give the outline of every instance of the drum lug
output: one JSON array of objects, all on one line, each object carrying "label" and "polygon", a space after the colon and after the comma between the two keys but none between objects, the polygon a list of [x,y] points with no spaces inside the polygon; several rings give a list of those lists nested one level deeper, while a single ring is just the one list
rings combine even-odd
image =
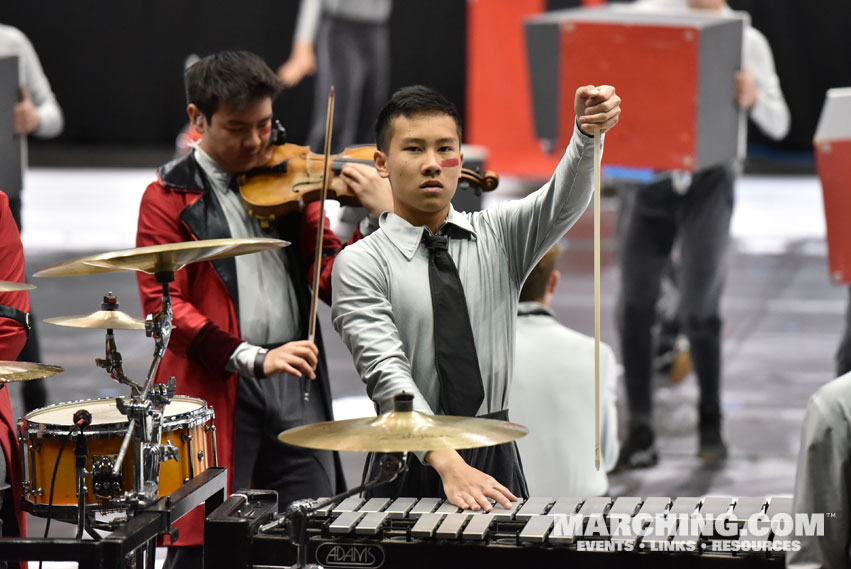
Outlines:
[{"label": "drum lug", "polygon": [[166,444],[161,444],[160,446],[161,456],[160,461],[165,462],[173,458],[176,462],[180,462],[180,452],[179,448],[174,445],[172,441],[168,440]]},{"label": "drum lug", "polygon": [[199,450],[198,453],[198,460],[199,462],[203,462],[204,458],[204,452],[203,450]]}]

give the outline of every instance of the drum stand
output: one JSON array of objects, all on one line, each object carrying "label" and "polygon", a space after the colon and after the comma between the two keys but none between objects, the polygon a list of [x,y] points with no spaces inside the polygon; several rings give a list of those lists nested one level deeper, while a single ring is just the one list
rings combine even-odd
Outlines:
[{"label": "drum stand", "polygon": [[308,521],[318,510],[339,502],[351,496],[391,482],[407,469],[407,452],[402,453],[388,453],[380,455],[379,462],[379,472],[374,479],[362,485],[319,502],[310,499],[293,501],[287,508],[286,512],[270,522],[260,526],[259,533],[264,533],[285,524],[290,538],[297,548],[297,562],[289,569],[322,569],[319,565],[308,563],[307,533]]},{"label": "drum stand", "polygon": [[124,377],[120,365],[120,355],[114,349],[114,340],[108,330],[107,337],[107,357],[103,365],[115,379],[132,387],[134,393],[129,397],[115,401],[120,412],[129,418],[128,429],[112,468],[111,476],[117,479],[125,456],[132,441],[134,460],[134,484],[132,492],[126,492],[117,502],[136,508],[144,507],[157,499],[159,492],[160,463],[173,458],[178,460],[178,449],[171,443],[161,444],[162,426],[161,422],[163,410],[175,394],[175,379],[171,377],[167,385],[154,385],[153,380],[167,347],[172,329],[173,316],[169,285],[174,279],[174,271],[160,271],[155,273],[156,281],[162,284],[162,299],[160,312],[146,319],[146,334],[155,340],[154,358],[148,372],[145,383],[141,386]]}]

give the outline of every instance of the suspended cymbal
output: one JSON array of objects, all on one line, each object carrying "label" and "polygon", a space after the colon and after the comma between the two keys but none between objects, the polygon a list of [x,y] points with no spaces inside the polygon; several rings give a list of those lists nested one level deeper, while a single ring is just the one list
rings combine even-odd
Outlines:
[{"label": "suspended cymbal", "polygon": [[425,451],[443,449],[460,449],[490,446],[509,442],[526,435],[529,429],[519,424],[491,419],[423,414],[416,411],[393,411],[374,417],[325,422],[297,427],[280,433],[278,437],[281,441],[293,445],[326,450],[384,452]]},{"label": "suspended cymbal", "polygon": [[102,310],[87,315],[60,317],[55,317],[44,319],[44,322],[57,325],[80,328],[101,329],[140,330],[145,330],[145,321],[134,317],[119,310]]},{"label": "suspended cymbal", "polygon": [[36,288],[36,286],[27,283],[23,283],[10,281],[0,281],[0,292],[31,290]]},{"label": "suspended cymbal", "polygon": [[289,242],[277,239],[263,238],[227,238],[164,244],[103,253],[55,264],[40,270],[33,275],[39,277],[48,276],[52,277],[85,275],[124,270],[135,270],[152,274],[160,272],[176,271],[193,262],[212,260],[252,253],[289,246]]},{"label": "suspended cymbal", "polygon": [[56,375],[65,370],[62,367],[53,365],[28,362],[4,361],[0,361],[0,383],[23,381],[49,377]]}]

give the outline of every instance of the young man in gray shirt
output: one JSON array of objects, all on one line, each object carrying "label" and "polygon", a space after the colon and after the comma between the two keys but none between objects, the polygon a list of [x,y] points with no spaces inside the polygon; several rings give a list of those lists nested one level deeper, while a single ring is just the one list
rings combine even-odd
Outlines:
[{"label": "young man in gray shirt", "polygon": [[[462,162],[460,125],[454,107],[441,95],[425,87],[408,87],[396,92],[382,110],[377,121],[375,163],[380,175],[390,180],[394,203],[393,213],[382,213],[378,231],[338,255],[332,277],[332,323],[351,351],[358,370],[380,412],[392,411],[393,396],[403,391],[413,394],[415,411],[448,415],[435,362],[435,327],[429,280],[429,252],[425,244],[438,234],[448,238],[446,247],[463,286],[481,379],[482,400],[475,415],[505,419],[514,349],[514,325],[519,293],[526,276],[545,252],[555,244],[587,207],[592,191],[593,141],[590,135],[596,125],[604,132],[614,126],[620,114],[620,100],[612,86],[579,87],[575,96],[576,127],[571,141],[551,180],[526,198],[477,213],[458,213],[449,203],[457,187]],[[409,469],[393,487],[378,490],[401,496],[442,496],[461,508],[491,510],[490,498],[508,508],[516,494],[527,494],[515,444],[510,444],[479,451],[434,450],[409,461]]]}]

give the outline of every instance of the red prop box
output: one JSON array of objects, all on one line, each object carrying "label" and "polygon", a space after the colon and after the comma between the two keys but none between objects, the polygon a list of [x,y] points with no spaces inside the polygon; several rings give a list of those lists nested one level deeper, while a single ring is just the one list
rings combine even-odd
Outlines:
[{"label": "red prop box", "polygon": [[[535,18],[526,24],[527,44],[531,60],[547,61],[547,52],[555,56],[541,72],[554,73],[558,78],[556,116],[543,116],[535,125],[557,125],[557,132],[539,132],[539,138],[554,137],[556,149],[564,147],[572,133],[574,121],[573,102],[576,88],[586,83],[615,85],[624,102],[623,115],[615,135],[607,141],[606,162],[624,167],[694,171],[735,159],[743,149],[742,138],[744,122],[735,101],[734,74],[741,68],[743,35],[746,21],[743,17],[684,11],[662,14],[632,7],[613,6],[604,8],[564,10]],[[534,72],[532,89],[537,111],[536,76]]]},{"label": "red prop box", "polygon": [[851,212],[851,87],[828,89],[814,140],[817,169],[822,185],[826,223],[829,262],[831,280],[835,283],[851,284]]}]

